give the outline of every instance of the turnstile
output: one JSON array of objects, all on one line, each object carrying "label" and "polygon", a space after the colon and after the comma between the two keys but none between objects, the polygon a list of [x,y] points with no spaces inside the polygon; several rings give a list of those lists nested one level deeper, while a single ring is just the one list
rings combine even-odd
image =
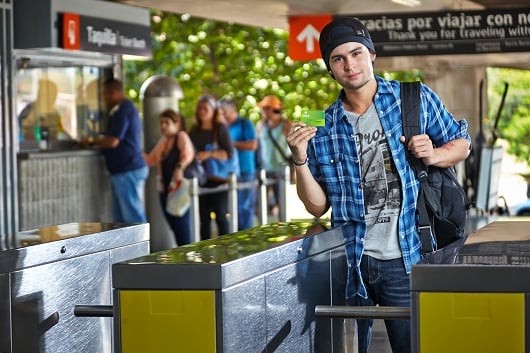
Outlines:
[{"label": "turnstile", "polygon": [[303,222],[270,224],[157,253],[113,265],[115,347],[116,353],[161,352],[165,351],[219,353],[264,352],[327,352],[343,352],[344,320],[334,319],[315,319],[314,309],[317,304],[344,304],[346,265],[344,250],[345,240],[343,233],[348,231],[348,227],[325,231],[323,223]]},{"label": "turnstile", "polygon": [[112,319],[107,317],[95,318],[79,318],[74,315],[75,305],[112,305],[111,278],[111,267],[113,263],[144,255],[149,253],[149,224],[86,223],[86,222],[48,226],[21,232],[17,234],[15,245],[11,248],[0,251],[0,352],[5,353],[70,353],[74,352],[93,353],[112,353]]},{"label": "turnstile", "polygon": [[412,344],[414,353],[499,353],[522,353],[530,351],[530,308],[530,221],[497,221],[486,226],[470,236],[461,251],[455,265],[417,265],[412,267],[411,282],[412,308]]}]

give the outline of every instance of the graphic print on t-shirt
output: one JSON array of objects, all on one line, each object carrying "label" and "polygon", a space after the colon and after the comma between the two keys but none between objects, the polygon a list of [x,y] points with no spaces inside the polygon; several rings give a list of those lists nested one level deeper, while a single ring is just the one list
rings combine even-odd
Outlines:
[{"label": "graphic print on t-shirt", "polygon": [[367,225],[370,226],[379,223],[387,223],[391,222],[391,217],[395,217],[399,214],[400,202],[400,189],[399,180],[393,162],[387,141],[379,119],[370,118],[366,115],[373,114],[377,116],[374,105],[361,117],[351,113],[347,115],[355,130],[355,141],[361,160],[361,174],[363,185],[365,204],[365,210]]}]

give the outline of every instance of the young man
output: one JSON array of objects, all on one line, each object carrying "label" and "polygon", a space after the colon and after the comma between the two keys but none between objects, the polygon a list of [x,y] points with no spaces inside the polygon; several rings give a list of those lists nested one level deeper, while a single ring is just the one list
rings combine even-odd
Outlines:
[{"label": "young man", "polygon": [[[246,183],[256,182],[256,159],[255,155],[257,147],[257,140],[255,128],[251,121],[240,116],[237,111],[237,107],[235,101],[229,97],[225,97],[219,100],[218,104],[228,125],[232,141],[237,150],[240,167],[240,175],[237,182]],[[255,186],[238,190],[238,230],[242,230],[250,228],[254,226],[255,206]]]},{"label": "young man", "polygon": [[85,138],[81,141],[81,145],[92,145],[101,147],[104,156],[107,169],[110,175],[110,179],[112,195],[112,214],[114,222],[141,223],[146,222],[144,199],[145,182],[148,176],[149,171],[142,154],[141,140],[142,124],[138,111],[131,100],[126,97],[122,82],[116,79],[110,78],[104,82],[102,90],[103,99],[108,109],[110,110],[106,134],[101,136]]},{"label": "young man", "polygon": [[[330,75],[343,87],[338,98],[325,112],[325,126],[317,129],[299,122],[293,123],[287,134],[287,141],[291,149],[297,175],[297,192],[309,212],[318,218],[331,207],[333,227],[353,223],[355,231],[347,237],[353,241],[346,249],[348,268],[347,300],[350,305],[410,306],[409,275],[412,265],[421,260],[421,245],[415,222],[415,211],[419,182],[407,161],[405,150],[409,150],[426,164],[441,167],[453,166],[468,157],[471,141],[465,120],[458,121],[446,110],[438,96],[426,85],[421,86],[421,134],[412,137],[406,145],[403,135],[400,105],[400,83],[374,76],[373,66],[376,56],[375,49],[368,31],[360,21],[352,18],[336,18],[322,30],[319,41],[321,53]],[[410,322],[406,320],[386,320],[386,326],[393,353],[410,353]],[[358,331],[359,352],[366,353],[370,344],[371,320],[359,320]]]}]

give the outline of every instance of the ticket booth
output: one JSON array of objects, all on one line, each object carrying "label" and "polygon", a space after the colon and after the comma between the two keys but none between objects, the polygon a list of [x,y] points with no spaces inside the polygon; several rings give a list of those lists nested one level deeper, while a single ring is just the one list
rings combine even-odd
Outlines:
[{"label": "ticket booth", "polygon": [[106,1],[90,0],[18,0],[13,3],[14,46],[13,55],[13,70],[14,76],[13,95],[14,107],[12,116],[13,130],[13,140],[17,151],[15,165],[7,167],[17,176],[15,193],[16,221],[19,230],[31,229],[45,225],[84,221],[97,222],[110,220],[110,189],[102,156],[99,150],[79,149],[78,142],[81,138],[105,132],[109,111],[104,105],[101,95],[101,87],[104,80],[109,77],[122,78],[122,59],[124,55],[151,58],[150,10]]}]

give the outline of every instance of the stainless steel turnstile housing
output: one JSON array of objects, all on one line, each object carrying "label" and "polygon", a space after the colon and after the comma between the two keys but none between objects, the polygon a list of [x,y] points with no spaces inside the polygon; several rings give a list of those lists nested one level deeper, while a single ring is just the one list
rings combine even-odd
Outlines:
[{"label": "stainless steel turnstile housing", "polygon": [[347,227],[323,231],[322,224],[309,222],[291,222],[270,224],[153,254],[113,265],[114,308],[116,351],[124,353],[173,351],[178,352],[232,353],[251,352],[299,353],[310,352],[343,352],[344,320],[332,319],[315,319],[314,310],[316,304],[344,305],[345,283],[347,273],[344,249]]},{"label": "stainless steel turnstile housing", "polygon": [[0,251],[0,353],[27,353],[31,352],[62,353],[82,352],[87,353],[112,353],[112,318],[87,318],[74,316],[74,307],[79,304],[104,305],[112,305],[111,286],[111,264],[149,253],[149,224],[134,225],[95,223],[73,223],[56,226],[46,227],[17,234],[17,246],[11,249]]}]

